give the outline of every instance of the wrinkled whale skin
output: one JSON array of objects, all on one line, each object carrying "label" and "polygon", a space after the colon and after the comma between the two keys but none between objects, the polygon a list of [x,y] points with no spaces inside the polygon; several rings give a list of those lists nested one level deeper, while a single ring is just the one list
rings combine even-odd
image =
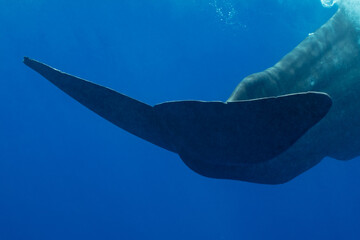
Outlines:
[{"label": "wrinkled whale skin", "polygon": [[344,10],[339,9],[335,15],[315,33],[311,34],[293,50],[272,67],[262,72],[251,75],[241,81],[227,101],[231,101],[273,96],[306,91],[316,91],[328,93],[333,101],[333,105],[327,116],[300,138],[295,144],[282,154],[266,162],[254,164],[241,164],[229,167],[217,166],[217,173],[221,172],[218,167],[230,178],[234,176],[241,176],[238,180],[271,184],[278,184],[287,182],[317,164],[326,156],[340,160],[349,160],[360,155],[360,59],[359,32],[353,22],[349,19]]}]

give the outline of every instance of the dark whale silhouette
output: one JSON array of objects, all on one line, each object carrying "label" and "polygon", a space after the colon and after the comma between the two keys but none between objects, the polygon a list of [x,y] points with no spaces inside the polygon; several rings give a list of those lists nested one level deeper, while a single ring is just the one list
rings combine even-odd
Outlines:
[{"label": "dark whale silhouette", "polygon": [[360,85],[360,60],[358,40],[359,33],[343,11],[339,10],[329,21],[272,67],[262,72],[251,75],[241,81],[227,102],[179,101],[167,102],[151,106],[110,89],[62,72],[25,56],[24,63],[47,79],[76,100],[101,116],[123,129],[156,145],[178,154],[187,166],[199,174],[213,178],[232,179],[258,183],[271,184],[285,183],[318,163],[326,156],[344,160],[360,155],[360,112],[358,108]]}]

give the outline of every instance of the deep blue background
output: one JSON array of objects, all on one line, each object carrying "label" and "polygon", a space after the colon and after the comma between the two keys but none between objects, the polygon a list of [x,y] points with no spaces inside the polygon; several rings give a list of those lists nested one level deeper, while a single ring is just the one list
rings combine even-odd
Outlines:
[{"label": "deep blue background", "polygon": [[67,72],[107,86],[150,104],[179,99],[226,100],[240,80],[247,75],[271,66],[329,18],[337,9],[324,9],[318,0],[236,0],[100,0],[0,0],[0,240],[27,239],[341,239],[360,239],[360,159],[344,162],[328,159],[287,184],[275,186],[268,186],[235,181],[209,179],[198,175],[186,167],[177,156],[133,136],[105,121],[73,100],[21,63],[22,57],[27,56],[43,61]]}]

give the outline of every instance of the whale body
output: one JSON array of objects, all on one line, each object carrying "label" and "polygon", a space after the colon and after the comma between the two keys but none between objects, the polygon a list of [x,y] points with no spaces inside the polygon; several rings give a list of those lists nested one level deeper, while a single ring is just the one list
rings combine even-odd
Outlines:
[{"label": "whale body", "polygon": [[85,106],[119,127],[160,147],[178,154],[187,166],[201,175],[214,178],[238,180],[266,184],[278,184],[287,182],[315,165],[327,156],[341,160],[348,160],[360,155],[360,113],[359,109],[360,73],[360,62],[359,31],[341,8],[332,18],[313,34],[309,36],[293,50],[272,67],[262,72],[251,75],[242,80],[226,102],[182,101],[167,102],[151,106],[110,89],[60,71],[35,60],[25,57],[23,63],[39,73],[62,90]]}]

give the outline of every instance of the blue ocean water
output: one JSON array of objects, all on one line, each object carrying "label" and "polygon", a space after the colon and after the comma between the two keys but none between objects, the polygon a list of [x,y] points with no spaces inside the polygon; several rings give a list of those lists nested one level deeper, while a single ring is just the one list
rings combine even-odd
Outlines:
[{"label": "blue ocean water", "polygon": [[156,0],[87,1],[49,0],[0,0],[0,107],[2,115],[0,122],[0,240],[21,239],[360,239],[360,207],[360,159],[343,162],[327,158],[318,165],[285,185],[270,186],[227,180],[209,179],[196,174],[184,165],[178,156],[157,147],[125,132],[86,109],[22,64],[23,55],[35,58],[62,70],[112,88],[149,104],[181,99],[226,100],[242,78],[271,66],[332,16],[337,8],[323,8],[319,0]]}]

